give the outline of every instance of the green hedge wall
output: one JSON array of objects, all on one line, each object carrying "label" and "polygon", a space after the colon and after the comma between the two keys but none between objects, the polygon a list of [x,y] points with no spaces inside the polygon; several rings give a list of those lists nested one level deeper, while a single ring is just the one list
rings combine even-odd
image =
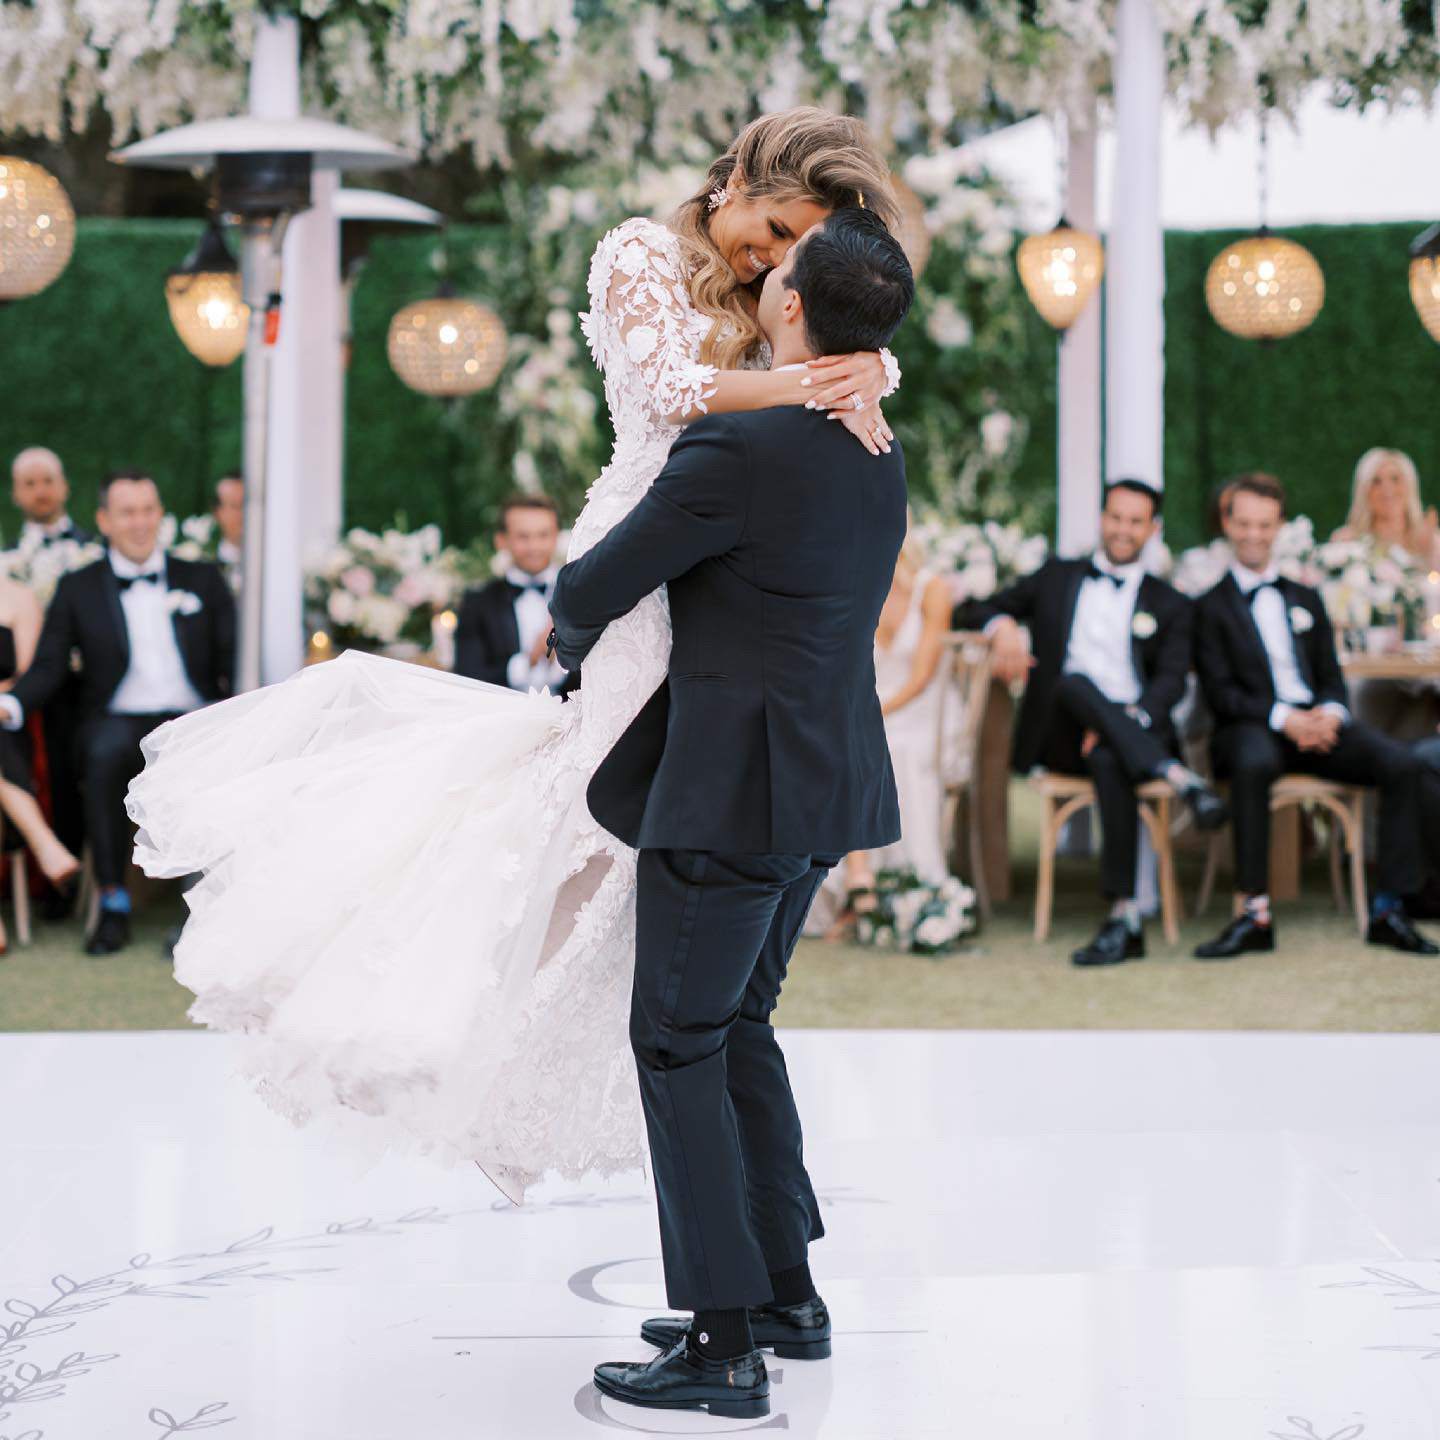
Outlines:
[{"label": "green hedge wall", "polygon": [[[1354,461],[1372,443],[1409,451],[1429,481],[1429,500],[1440,499],[1440,425],[1436,419],[1440,351],[1415,317],[1406,288],[1407,242],[1421,226],[1314,227],[1288,232],[1315,252],[1328,277],[1326,307],[1309,331],[1268,348],[1231,338],[1212,323],[1202,301],[1205,268],[1231,232],[1167,235],[1166,463],[1168,532],[1173,545],[1202,539],[1207,496],[1215,481],[1246,467],[1275,470],[1322,531],[1343,519]],[[82,220],[74,259],[62,279],[39,297],[0,308],[0,459],[33,442],[52,445],[68,462],[78,517],[92,513],[96,481],[110,467],[135,463],[156,473],[171,509],[187,514],[205,506],[211,480],[240,457],[240,365],[210,373],[187,355],[170,326],[163,301],[163,275],[185,254],[199,230],[194,222]],[[495,502],[510,486],[509,431],[493,392],[455,410],[406,390],[390,371],[383,352],[386,325],[395,308],[432,290],[431,238],[381,240],[356,288],[354,357],[348,380],[347,521],[376,526],[402,511],[412,524],[436,519],[450,538],[463,541],[488,530]],[[897,348],[907,366],[903,418],[914,458],[923,462],[923,408],[946,403],[942,374],[927,382],[923,358],[934,346],[914,343],[907,362],[903,335]],[[1053,412],[1032,417],[1032,438],[1018,466],[1017,488],[1044,507],[1053,486]],[[1040,394],[1052,383],[1054,356],[1049,346],[1024,346]],[[504,237],[454,226],[451,243],[496,246]],[[0,531],[13,538],[17,519],[6,494],[0,502]]]}]

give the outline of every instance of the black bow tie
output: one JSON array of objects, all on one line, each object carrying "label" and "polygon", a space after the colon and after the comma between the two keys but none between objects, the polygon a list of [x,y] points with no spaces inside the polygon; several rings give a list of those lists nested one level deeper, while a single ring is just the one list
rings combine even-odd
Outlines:
[{"label": "black bow tie", "polygon": [[1123,588],[1126,582],[1126,577],[1102,570],[1092,561],[1087,566],[1087,578],[1096,579],[1103,579],[1111,581],[1118,590]]},{"label": "black bow tie", "polygon": [[74,531],[69,529],[52,534],[50,533],[45,534],[41,541],[41,547],[43,548],[62,541],[71,539],[73,535]]},{"label": "black bow tie", "polygon": [[506,583],[517,598],[524,593],[533,592],[544,596],[548,593],[549,585],[543,580],[533,580],[525,584],[521,584],[507,579]]},{"label": "black bow tie", "polygon": [[1244,592],[1245,601],[1252,606],[1257,596],[1264,590],[1272,587],[1277,593],[1281,593],[1278,580],[1263,580],[1249,590]]},{"label": "black bow tie", "polygon": [[159,585],[163,578],[162,573],[158,571],[150,571],[131,576],[116,576],[118,586],[122,593],[136,583],[152,583]]}]

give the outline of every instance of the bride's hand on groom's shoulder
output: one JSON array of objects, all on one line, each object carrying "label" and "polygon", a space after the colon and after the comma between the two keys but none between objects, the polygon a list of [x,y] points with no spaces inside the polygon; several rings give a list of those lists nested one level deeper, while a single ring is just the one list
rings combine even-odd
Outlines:
[{"label": "bride's hand on groom's shoulder", "polygon": [[847,429],[874,455],[890,452],[894,435],[879,408],[875,406],[861,411],[846,409],[831,412],[827,418],[838,421]]}]

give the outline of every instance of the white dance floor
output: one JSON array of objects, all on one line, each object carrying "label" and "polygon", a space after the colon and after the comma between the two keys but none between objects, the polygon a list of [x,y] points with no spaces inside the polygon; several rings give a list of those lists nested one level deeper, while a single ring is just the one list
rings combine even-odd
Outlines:
[{"label": "white dance floor", "polygon": [[831,1362],[772,1362],[772,1416],[749,1422],[632,1409],[597,1398],[587,1379],[596,1361],[653,1354],[634,1337],[640,1318],[664,1310],[653,1209],[641,1182],[547,1188],[525,1211],[510,1210],[476,1173],[392,1162],[358,1179],[315,1151],[229,1077],[227,1041],[204,1034],[0,1036],[4,1171],[0,1228],[0,1437],[52,1440],[141,1440],[215,1429],[228,1440],[546,1440],[621,1432],[673,1435],[783,1430],[796,1437],[999,1440],[1437,1440],[1440,1428],[1440,1037],[788,1032],[785,1037],[830,1235],[811,1256],[838,1330]]}]

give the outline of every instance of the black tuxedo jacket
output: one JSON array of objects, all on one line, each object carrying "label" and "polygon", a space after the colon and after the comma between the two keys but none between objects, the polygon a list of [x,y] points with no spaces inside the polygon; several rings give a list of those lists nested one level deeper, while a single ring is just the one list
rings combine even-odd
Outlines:
[{"label": "black tuxedo jacket", "polygon": [[[127,670],[130,658],[129,638],[115,574],[107,557],[62,577],[49,606],[31,666],[11,690],[27,714],[41,708],[56,695],[71,673],[71,652],[78,649],[83,663],[79,697],[82,719],[104,711]],[[208,562],[194,562],[166,556],[166,589],[190,591],[200,599],[202,608],[192,616],[175,613],[172,621],[180,653],[191,682],[205,701],[219,700],[231,694],[235,654],[236,621],[234,599],[218,567]]]},{"label": "black tuxedo jacket", "polygon": [[561,571],[552,606],[560,659],[573,670],[609,623],[667,581],[673,633],[669,676],[598,769],[587,793],[591,811],[602,826],[633,847],[808,854],[875,848],[900,836],[898,805],[873,668],[874,634],[907,525],[903,455],[871,456],[841,427],[800,406],[702,418],[679,436],[661,473],[633,511],[598,545]]},{"label": "black tuxedo jacket", "polygon": [[[961,628],[981,628],[994,617],[1005,614],[1029,626],[1035,661],[1022,700],[1013,753],[1013,768],[1024,774],[1042,761],[1054,712],[1052,693],[1063,672],[1079,594],[1091,561],[1088,557],[1073,559],[1055,558],[990,599],[960,606],[956,618]],[[1172,747],[1176,746],[1171,711],[1184,694],[1191,661],[1192,602],[1166,582],[1147,573],[1139,585],[1135,614],[1149,614],[1156,621],[1153,634],[1130,637],[1132,656],[1141,687],[1139,706],[1149,717],[1153,731]]]},{"label": "black tuxedo jacket", "polygon": [[[1196,668],[1206,700],[1215,720],[1217,744],[1227,728],[1244,722],[1267,727],[1276,696],[1270,662],[1250,606],[1230,572],[1197,602],[1196,639]],[[1320,594],[1313,589],[1283,577],[1278,582],[1290,622],[1299,671],[1314,694],[1315,704],[1334,703],[1349,706],[1348,694],[1335,646],[1333,629]],[[1302,611],[1310,617],[1308,627],[1295,619]]]},{"label": "black tuxedo jacket", "polygon": [[[519,632],[514,609],[515,592],[506,580],[499,578],[465,592],[457,619],[454,673],[504,687],[508,685],[507,663],[520,649]],[[561,687],[561,693],[568,693],[579,681],[573,670]]]}]

